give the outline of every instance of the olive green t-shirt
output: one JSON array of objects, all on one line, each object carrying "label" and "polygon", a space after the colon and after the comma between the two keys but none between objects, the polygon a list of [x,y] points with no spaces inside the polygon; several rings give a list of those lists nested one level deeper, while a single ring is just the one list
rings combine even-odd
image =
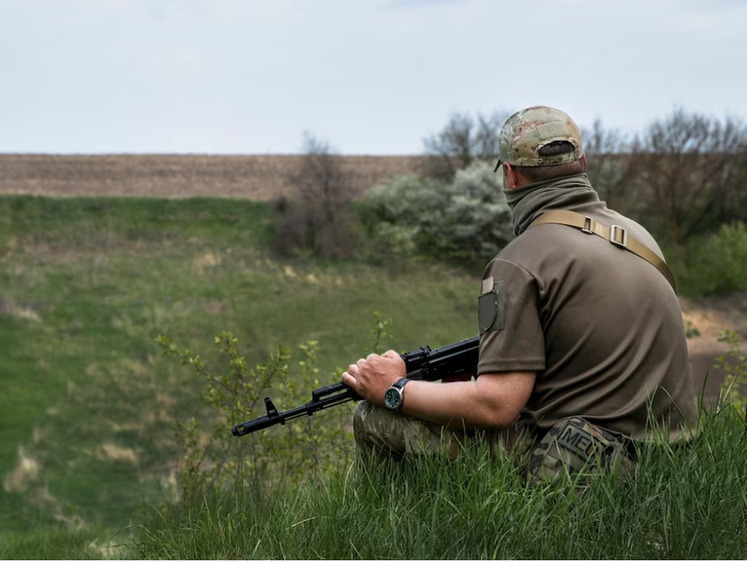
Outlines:
[{"label": "olive green t-shirt", "polygon": [[[676,439],[682,427],[696,422],[696,401],[681,311],[675,293],[663,275],[647,261],[600,238],[565,225],[545,224],[527,228],[485,268],[479,305],[480,343],[478,374],[524,371],[537,371],[536,383],[524,413],[543,429],[568,416],[578,416],[616,432],[644,441],[652,438],[651,423],[663,424],[671,430],[670,439]],[[598,222],[620,225],[664,259],[659,247],[643,227],[613,211],[597,199],[578,208]]]}]

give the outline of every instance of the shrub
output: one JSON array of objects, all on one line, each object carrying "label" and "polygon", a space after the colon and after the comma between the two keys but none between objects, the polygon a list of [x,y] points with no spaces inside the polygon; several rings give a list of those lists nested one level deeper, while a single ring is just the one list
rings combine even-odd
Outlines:
[{"label": "shrub", "polygon": [[[321,383],[318,378],[317,360],[319,349],[316,341],[309,341],[299,346],[300,359],[294,362],[290,351],[282,346],[263,363],[252,366],[238,353],[238,341],[230,332],[221,332],[213,341],[224,363],[209,367],[200,355],[191,350],[179,347],[169,336],[161,335],[156,339],[164,353],[178,358],[206,382],[202,394],[205,411],[174,423],[176,439],[181,451],[177,470],[178,496],[182,506],[193,507],[207,497],[252,495],[261,499],[273,486],[316,479],[330,470],[348,465],[352,451],[352,441],[348,432],[352,408],[341,403],[334,408],[336,415],[328,411],[324,416],[305,416],[290,421],[282,427],[269,428],[238,438],[231,437],[228,430],[231,426],[265,414],[261,398],[269,394],[278,401],[278,411],[290,410],[307,403],[312,391],[325,385],[339,382],[340,370]],[[387,341],[393,336],[387,331],[392,321],[374,310],[371,331],[373,353],[382,353]]]},{"label": "shrub", "polygon": [[747,227],[742,221],[728,225],[723,225],[718,232],[705,238],[694,240],[689,244],[686,269],[682,273],[683,287],[689,292],[706,295],[715,295],[747,290]]},{"label": "shrub", "polygon": [[[225,366],[209,367],[198,354],[188,349],[181,349],[167,336],[159,336],[158,341],[165,352],[180,359],[205,381],[203,401],[207,408],[200,418],[194,416],[176,423],[175,434],[182,451],[178,466],[179,499],[186,505],[194,505],[208,494],[245,491],[260,497],[273,485],[317,476],[332,466],[348,461],[349,443],[341,424],[331,424],[315,417],[302,420],[240,438],[230,437],[230,426],[257,416],[262,397],[271,393],[285,410],[307,402],[311,390],[321,386],[317,376],[316,359],[318,355],[317,343],[312,341],[300,346],[301,360],[293,362],[291,352],[281,346],[264,363],[250,367],[245,359],[238,352],[238,341],[231,333],[224,332],[215,337],[215,344],[225,361]],[[350,413],[347,408],[338,408],[341,415]],[[340,380],[335,376],[323,384]]]},{"label": "shrub", "polygon": [[274,210],[275,240],[275,250],[281,254],[310,253],[317,256],[336,258],[351,257],[355,251],[355,228],[350,204],[355,194],[352,186],[350,174],[343,169],[342,158],[328,142],[321,140],[306,132],[304,136],[304,152],[297,168],[289,174],[289,180],[294,189],[292,196],[287,199],[283,197],[276,201]]},{"label": "shrub", "polygon": [[273,213],[274,239],[273,250],[281,256],[314,256],[338,259],[351,257],[355,254],[357,235],[355,227],[354,213],[348,203],[344,204],[330,205],[321,200],[308,199],[292,199],[280,198],[274,202]]},{"label": "shrub", "polygon": [[411,257],[419,251],[422,240],[422,224],[438,214],[437,205],[437,194],[443,191],[442,181],[410,175],[395,177],[374,188],[361,204],[360,208],[363,221],[369,236],[369,255],[376,261],[378,257],[401,258]]},{"label": "shrub", "polygon": [[364,201],[362,210],[371,240],[371,247],[375,254],[398,257],[409,257],[417,253],[470,266],[487,263],[512,237],[511,215],[502,190],[501,179],[486,162],[475,162],[468,168],[458,171],[453,181],[449,182],[413,176],[397,177],[377,187]]}]

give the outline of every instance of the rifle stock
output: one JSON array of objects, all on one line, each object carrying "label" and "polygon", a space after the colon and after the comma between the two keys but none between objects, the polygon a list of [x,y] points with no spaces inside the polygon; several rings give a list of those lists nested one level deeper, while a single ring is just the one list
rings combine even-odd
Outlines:
[{"label": "rifle stock", "polygon": [[[475,375],[477,366],[479,342],[478,337],[473,337],[436,349],[425,346],[401,355],[406,364],[407,378],[415,380],[424,380],[433,381],[463,375]],[[332,384],[313,390],[311,401],[301,406],[280,413],[268,396],[264,400],[267,414],[234,426],[231,431],[234,436],[241,436],[279,424],[284,424],[288,421],[306,415],[310,416],[317,412],[349,401],[360,400],[360,396],[349,387],[340,382]]]}]

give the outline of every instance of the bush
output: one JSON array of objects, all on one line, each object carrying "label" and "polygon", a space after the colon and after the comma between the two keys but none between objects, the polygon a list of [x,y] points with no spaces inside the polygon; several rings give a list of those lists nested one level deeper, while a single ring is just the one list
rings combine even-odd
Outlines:
[{"label": "bush", "polygon": [[282,255],[305,253],[323,257],[344,258],[352,256],[355,252],[355,225],[351,208],[351,202],[355,196],[350,174],[343,169],[341,156],[327,141],[321,140],[306,132],[304,136],[304,152],[297,168],[289,174],[289,180],[294,189],[293,195],[289,198],[282,197],[275,202],[274,214],[275,236],[275,250]]},{"label": "bush", "polygon": [[377,187],[363,202],[362,214],[370,237],[371,251],[376,254],[402,258],[420,254],[470,266],[487,262],[513,238],[511,216],[502,191],[501,177],[493,172],[489,163],[475,162],[468,168],[458,171],[453,181],[449,182],[413,176],[399,176]]},{"label": "bush", "polygon": [[395,177],[374,188],[362,202],[360,208],[362,219],[368,234],[368,253],[376,262],[380,256],[398,259],[414,256],[420,250],[421,226],[426,217],[431,217],[438,213],[435,195],[443,190],[443,184],[437,180],[410,175]]},{"label": "bush", "polygon": [[273,213],[274,236],[273,251],[282,256],[313,256],[340,259],[352,257],[356,253],[357,237],[354,214],[348,203],[337,205],[331,205],[321,200],[292,199],[280,198],[274,202]]},{"label": "bush", "polygon": [[[321,386],[316,365],[319,348],[314,340],[299,347],[301,359],[294,362],[291,352],[281,346],[262,364],[251,366],[238,352],[238,341],[231,333],[224,332],[215,337],[215,344],[225,362],[224,366],[210,367],[194,351],[179,348],[170,337],[161,335],[158,340],[164,352],[180,359],[205,381],[202,397],[207,410],[201,414],[202,422],[195,416],[175,423],[175,434],[182,453],[177,470],[179,500],[186,506],[197,505],[206,495],[226,493],[248,493],[259,499],[273,486],[315,477],[332,467],[346,463],[349,450],[349,441],[342,424],[333,424],[315,417],[290,423],[283,428],[276,428],[236,439],[229,435],[230,426],[264,414],[261,398],[269,393],[279,400],[280,410],[307,402],[310,390]],[[349,408],[339,408],[338,414],[349,416]],[[325,384],[337,382],[339,375],[329,377]]]},{"label": "bush", "polygon": [[742,221],[728,225],[723,225],[717,233],[704,238],[693,240],[688,246],[686,266],[681,276],[683,288],[689,293],[707,295],[724,294],[747,290],[747,227]]},{"label": "bush", "polygon": [[[269,394],[278,401],[277,411],[291,410],[307,403],[311,392],[323,386],[339,382],[339,370],[320,383],[317,362],[319,351],[318,342],[311,340],[299,346],[300,359],[295,361],[290,351],[282,346],[263,363],[251,365],[239,354],[237,337],[228,332],[222,332],[213,339],[220,356],[217,364],[210,366],[193,350],[180,348],[168,335],[160,335],[157,340],[164,354],[175,357],[205,381],[202,397],[205,408],[188,419],[179,419],[175,424],[175,437],[181,453],[177,466],[177,492],[180,505],[191,509],[207,497],[248,495],[260,500],[270,491],[317,478],[331,470],[348,465],[352,451],[348,421],[351,417],[352,403],[339,402],[333,412],[327,412],[325,416],[297,416],[281,427],[267,428],[237,439],[228,435],[230,426],[265,415],[267,406],[261,399]],[[373,353],[383,353],[386,341],[393,337],[387,330],[392,321],[374,310],[371,331]],[[320,398],[331,396],[328,392]]]}]

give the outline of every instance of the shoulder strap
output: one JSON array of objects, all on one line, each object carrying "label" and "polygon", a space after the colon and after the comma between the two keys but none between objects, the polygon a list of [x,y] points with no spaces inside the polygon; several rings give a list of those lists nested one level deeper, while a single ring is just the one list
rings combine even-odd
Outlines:
[{"label": "shoulder strap", "polygon": [[550,223],[568,225],[579,229],[584,233],[600,236],[616,246],[629,251],[650,263],[661,272],[676,292],[676,284],[673,274],[665,262],[647,246],[629,235],[625,229],[617,224],[609,226],[598,222],[587,216],[572,211],[562,210],[552,210],[544,213],[532,222],[530,226]]}]

